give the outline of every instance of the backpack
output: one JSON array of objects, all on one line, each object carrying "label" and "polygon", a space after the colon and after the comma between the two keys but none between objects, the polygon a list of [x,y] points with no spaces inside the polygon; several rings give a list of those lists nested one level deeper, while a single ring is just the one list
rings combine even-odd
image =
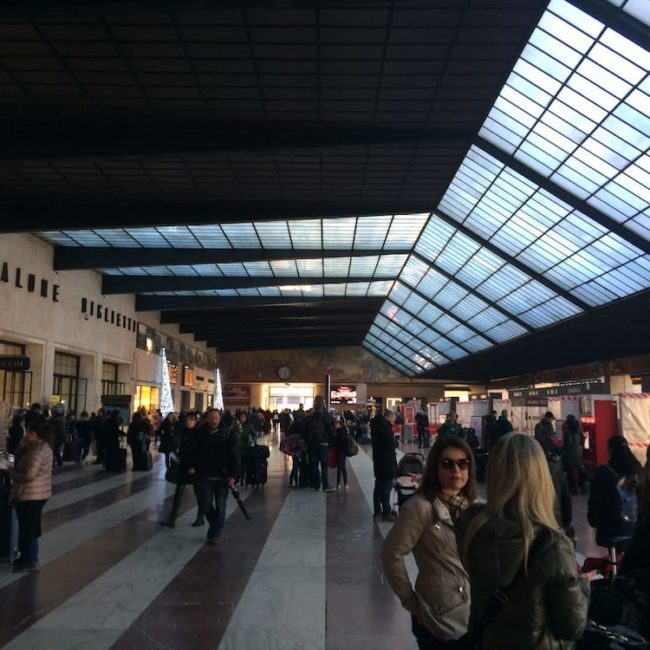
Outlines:
[{"label": "backpack", "polygon": [[309,446],[316,446],[320,444],[328,443],[328,437],[326,428],[322,418],[314,418],[312,417],[308,423],[307,428],[307,434],[306,439]]}]

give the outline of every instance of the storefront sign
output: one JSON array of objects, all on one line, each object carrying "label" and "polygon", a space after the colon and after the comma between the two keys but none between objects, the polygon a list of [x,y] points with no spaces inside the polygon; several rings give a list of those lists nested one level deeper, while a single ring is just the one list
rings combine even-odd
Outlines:
[{"label": "storefront sign", "polygon": [[47,279],[37,278],[34,273],[24,273],[22,267],[17,267],[11,269],[8,262],[2,262],[0,269],[0,282],[7,284],[11,284],[16,288],[25,290],[29,293],[37,294],[43,298],[50,299],[54,302],[59,302],[60,285],[52,283]]},{"label": "storefront sign", "polygon": [[25,356],[16,356],[0,355],[0,370],[19,372],[30,370],[30,358]]},{"label": "storefront sign", "polygon": [[93,318],[113,325],[119,328],[134,332],[137,330],[137,320],[108,308],[106,305],[89,300],[85,297],[81,297],[81,312],[86,320]]},{"label": "storefront sign", "polygon": [[105,406],[119,406],[117,405],[125,406],[129,406],[133,397],[129,394],[123,395],[112,395],[109,394],[100,396],[101,402]]},{"label": "storefront sign", "polygon": [[250,386],[232,385],[225,384],[223,387],[222,394],[224,402],[230,405],[250,405]]}]

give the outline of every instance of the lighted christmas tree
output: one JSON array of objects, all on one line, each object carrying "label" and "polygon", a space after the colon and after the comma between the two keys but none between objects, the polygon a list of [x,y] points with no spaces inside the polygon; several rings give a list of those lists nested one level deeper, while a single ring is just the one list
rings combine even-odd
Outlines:
[{"label": "lighted christmas tree", "polygon": [[215,392],[214,407],[219,410],[223,410],[224,408],[222,389],[220,371],[219,369],[216,369],[215,374]]},{"label": "lighted christmas tree", "polygon": [[159,406],[163,419],[167,416],[169,412],[174,411],[173,399],[172,398],[170,381],[167,361],[165,349],[162,347],[161,354],[161,386]]}]

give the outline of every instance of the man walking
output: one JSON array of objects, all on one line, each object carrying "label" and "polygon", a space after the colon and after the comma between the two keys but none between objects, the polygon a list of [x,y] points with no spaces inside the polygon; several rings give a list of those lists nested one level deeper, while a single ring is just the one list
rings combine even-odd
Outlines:
[{"label": "man walking", "polygon": [[209,523],[206,543],[216,546],[225,522],[225,513],[228,491],[235,485],[240,469],[239,442],[236,430],[231,426],[222,426],[220,413],[215,409],[209,409],[206,414],[204,423],[197,433],[196,454],[193,465],[188,471],[189,476],[196,472],[203,511]]}]

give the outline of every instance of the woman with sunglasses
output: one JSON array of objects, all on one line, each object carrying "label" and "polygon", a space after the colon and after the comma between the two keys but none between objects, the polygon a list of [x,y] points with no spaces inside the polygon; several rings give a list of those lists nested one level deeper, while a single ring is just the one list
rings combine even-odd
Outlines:
[{"label": "woman with sunglasses", "polygon": [[[457,647],[457,642],[467,631],[470,608],[469,579],[458,554],[454,528],[455,519],[476,499],[475,465],[472,451],[465,441],[455,436],[446,436],[437,440],[428,457],[420,489],[400,508],[399,517],[385,540],[382,556],[384,572],[393,590],[412,617],[412,629],[420,650],[432,650]],[[419,570],[415,585],[411,584],[403,558],[412,551]]]},{"label": "woman with sunglasses", "polygon": [[462,555],[470,576],[472,594],[470,632],[484,650],[511,650],[525,648],[552,650],[575,647],[573,641],[579,638],[586,623],[589,600],[589,581],[594,575],[579,576],[573,544],[558,525],[554,513],[554,488],[543,448],[535,438],[526,434],[514,432],[503,436],[492,449],[487,469],[487,505],[467,513],[459,522]]}]

